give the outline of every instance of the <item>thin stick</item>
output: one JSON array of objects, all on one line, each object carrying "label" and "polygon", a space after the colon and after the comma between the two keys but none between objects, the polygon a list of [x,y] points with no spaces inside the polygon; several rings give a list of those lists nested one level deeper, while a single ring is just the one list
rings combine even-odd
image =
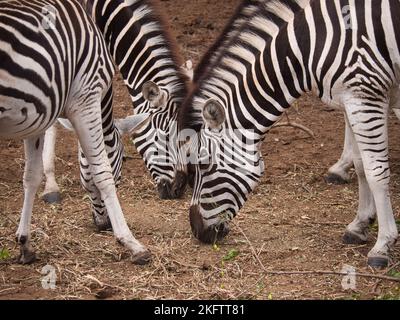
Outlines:
[{"label": "thin stick", "polygon": [[[344,272],[326,271],[315,270],[317,271],[278,271],[270,270],[272,271],[267,271],[263,272],[266,274],[273,275],[330,275],[347,276],[350,274],[349,273]],[[351,273],[351,275],[353,275],[358,277],[371,278],[378,279],[395,282],[400,282],[400,278],[382,275],[376,275],[368,273]]]},{"label": "thin stick", "polygon": [[[398,262],[395,264],[386,271],[386,275],[387,274],[393,270],[400,265],[400,262]],[[379,284],[382,282],[382,279],[379,279],[375,284],[373,287],[373,292],[375,293]]]},{"label": "thin stick", "polygon": [[283,122],[276,123],[278,124],[273,125],[271,129],[281,127],[291,127],[299,129],[305,132],[311,137],[315,139],[315,135],[313,131],[310,129],[300,124],[291,121],[287,112],[285,112],[285,114],[287,121],[282,123]]},{"label": "thin stick", "polygon": [[[241,227],[233,221],[231,222],[238,228],[239,232],[243,235],[252,251],[253,255],[256,259],[262,268],[264,272],[262,273],[269,275],[328,275],[347,276],[350,274],[346,272],[324,271],[317,270],[301,271],[293,271],[271,270],[267,270],[259,258],[254,247],[246,235]],[[378,275],[367,273],[351,273],[351,275],[358,277],[371,278],[389,281],[396,282],[400,282],[400,277],[394,277],[383,275]],[[397,265],[390,268],[387,272],[394,269]]]},{"label": "thin stick", "polygon": [[315,138],[315,136],[314,132],[310,129],[302,125],[295,122],[285,122],[281,123],[278,123],[273,126],[272,129],[274,128],[283,127],[291,127],[299,129],[307,133],[310,137]]},{"label": "thin stick", "polygon": [[0,293],[1,295],[6,292],[9,291],[14,290],[19,288],[13,287],[10,288],[8,288],[0,290]]},{"label": "thin stick", "polygon": [[233,221],[231,222],[238,228],[239,232],[243,235],[251,250],[253,254],[253,255],[264,271],[268,271],[267,270],[259,258],[259,257],[256,252],[252,244],[246,235],[241,227]]}]

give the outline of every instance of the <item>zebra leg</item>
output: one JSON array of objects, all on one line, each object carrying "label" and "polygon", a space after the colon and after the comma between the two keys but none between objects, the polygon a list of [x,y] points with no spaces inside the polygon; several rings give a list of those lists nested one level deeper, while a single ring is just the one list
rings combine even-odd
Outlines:
[{"label": "zebra leg", "polygon": [[352,150],[353,152],[352,139],[352,134],[351,129],[347,124],[345,130],[345,135],[344,146],[342,154],[339,160],[332,166],[328,170],[328,174],[325,179],[327,183],[338,184],[345,184],[349,182],[350,178],[349,171],[353,165]]},{"label": "zebra leg", "polygon": [[358,179],[359,191],[359,205],[357,214],[353,222],[349,224],[343,237],[343,242],[346,244],[364,244],[367,242],[368,230],[369,225],[374,222],[376,214],[376,209],[375,202],[366,178],[365,171],[357,143],[356,142],[353,134],[347,120],[346,116],[346,130],[348,134],[349,145],[351,145],[353,154],[352,158],[353,160]]},{"label": "zebra leg", "polygon": [[[137,264],[144,264],[149,262],[151,254],[139,241],[134,238],[126,222],[117,196],[115,183],[110,164],[105,149],[102,127],[102,122],[100,108],[94,105],[93,108],[82,108],[71,113],[69,118],[77,134],[81,146],[89,165],[91,172],[93,181],[100,194],[106,208],[117,241],[131,251],[132,257],[132,261]],[[100,106],[100,100],[97,105]],[[90,123],[90,127],[86,124]]]},{"label": "zebra leg", "polygon": [[18,259],[19,263],[26,264],[32,263],[37,259],[34,251],[30,244],[30,240],[31,236],[30,231],[32,212],[35,197],[43,177],[43,168],[42,155],[44,138],[44,134],[41,136],[24,140],[25,156],[26,161],[25,166],[23,182],[24,186],[24,201],[21,218],[18,229],[16,233],[16,240],[20,247],[20,255]]},{"label": "zebra leg", "polygon": [[[373,198],[375,203],[379,227],[377,242],[368,254],[368,264],[373,267],[386,267],[389,262],[389,254],[398,237],[398,232],[393,213],[390,197],[389,187],[390,175],[388,156],[388,130],[387,122],[388,104],[384,102],[375,102],[376,106],[372,106],[370,101],[367,108],[363,103],[356,103],[352,105],[346,106],[346,113],[353,132],[358,151],[362,160],[365,176]],[[365,192],[366,187],[360,184],[360,192]],[[372,111],[377,111],[377,113],[366,113],[365,110]],[[371,206],[372,200],[365,202]],[[359,203],[361,210],[365,204]],[[367,213],[372,214],[371,207]],[[363,181],[362,176],[359,181]]]},{"label": "zebra leg", "polygon": [[400,121],[400,109],[396,109],[398,108],[394,109],[393,109],[395,114]]},{"label": "zebra leg", "polygon": [[391,106],[397,118],[400,120],[400,87],[394,89],[392,93],[391,100]]},{"label": "zebra leg", "polygon": [[105,207],[104,203],[101,198],[101,195],[94,183],[90,169],[90,167],[80,146],[79,147],[79,157],[81,180],[82,184],[87,192],[90,194],[92,215],[94,223],[98,231],[105,231],[112,230],[112,226]]},{"label": "zebra leg", "polygon": [[43,152],[43,159],[44,171],[46,182],[44,191],[42,197],[45,202],[52,204],[56,203],[57,204],[61,203],[61,199],[60,190],[55,178],[55,147],[56,141],[57,129],[55,124],[46,131],[45,136]]}]

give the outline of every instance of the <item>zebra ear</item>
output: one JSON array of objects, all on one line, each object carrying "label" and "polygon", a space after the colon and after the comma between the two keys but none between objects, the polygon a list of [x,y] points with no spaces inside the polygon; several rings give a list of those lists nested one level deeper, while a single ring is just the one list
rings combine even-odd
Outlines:
[{"label": "zebra ear", "polygon": [[64,118],[59,118],[57,119],[60,124],[66,129],[70,131],[74,131],[74,129],[71,122],[68,119]]},{"label": "zebra ear", "polygon": [[212,129],[220,129],[226,118],[226,116],[224,108],[217,100],[211,99],[206,102],[204,107],[203,110],[203,117],[208,126]]},{"label": "zebra ear", "polygon": [[145,82],[142,88],[142,93],[145,99],[146,100],[150,102],[152,106],[157,108],[161,106],[166,103],[165,95],[163,93],[159,86],[155,83],[151,81]]},{"label": "zebra ear", "polygon": [[130,134],[134,131],[136,130],[148,120],[151,114],[149,113],[142,113],[144,114],[140,114],[129,116],[123,119],[116,119],[115,121],[115,125],[122,135],[123,134]]}]

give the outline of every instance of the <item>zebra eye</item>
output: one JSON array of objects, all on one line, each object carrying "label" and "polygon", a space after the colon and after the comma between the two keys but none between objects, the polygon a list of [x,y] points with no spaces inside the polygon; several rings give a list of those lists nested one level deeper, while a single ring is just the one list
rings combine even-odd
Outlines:
[{"label": "zebra eye", "polygon": [[203,146],[200,150],[199,155],[200,158],[204,158],[208,156],[208,152],[206,148],[204,147]]}]

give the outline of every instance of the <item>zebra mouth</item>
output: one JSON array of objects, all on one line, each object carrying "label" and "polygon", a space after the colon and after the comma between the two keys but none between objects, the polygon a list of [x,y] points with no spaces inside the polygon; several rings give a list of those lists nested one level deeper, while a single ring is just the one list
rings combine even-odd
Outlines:
[{"label": "zebra mouth", "polygon": [[190,163],[187,168],[188,168],[188,175],[187,179],[189,187],[193,189],[194,188],[195,180],[195,170],[194,165],[190,165]]},{"label": "zebra mouth", "polygon": [[171,184],[169,181],[163,180],[158,184],[157,189],[158,187],[159,196],[160,198],[165,200],[170,199],[178,199],[182,197],[185,192],[187,183],[187,177],[186,173],[179,171],[178,171],[175,176],[175,180]]},{"label": "zebra mouth", "polygon": [[191,227],[193,234],[197,239],[206,244],[215,244],[216,242],[221,240],[227,236],[230,230],[228,223],[224,222],[217,224],[209,226],[208,227],[204,225],[204,221],[202,216],[200,212],[199,206],[195,205],[190,207],[190,221]]}]

